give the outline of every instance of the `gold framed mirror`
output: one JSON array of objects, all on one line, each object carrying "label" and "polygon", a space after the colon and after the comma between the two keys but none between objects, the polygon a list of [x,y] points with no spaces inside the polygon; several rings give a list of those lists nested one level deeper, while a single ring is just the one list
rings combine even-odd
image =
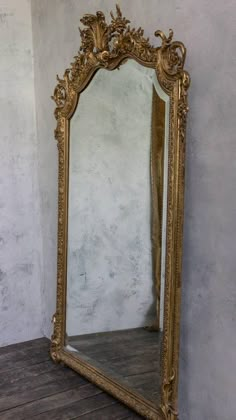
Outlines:
[{"label": "gold framed mirror", "polygon": [[70,68],[65,71],[63,79],[59,78],[53,97],[56,103],[55,115],[57,122],[55,134],[58,144],[59,157],[57,310],[53,318],[54,330],[51,342],[51,356],[54,361],[64,363],[131,407],[145,418],[175,420],[178,414],[177,403],[182,245],[185,136],[189,75],[184,69],[186,50],[183,44],[172,40],[173,32],[167,37],[159,29],[155,34],[161,41],[160,47],[151,46],[142,29],[133,29],[117,5],[116,14],[111,13],[111,22],[107,23],[102,12],[85,15],[81,20],[85,27],[81,32],[81,48]]}]

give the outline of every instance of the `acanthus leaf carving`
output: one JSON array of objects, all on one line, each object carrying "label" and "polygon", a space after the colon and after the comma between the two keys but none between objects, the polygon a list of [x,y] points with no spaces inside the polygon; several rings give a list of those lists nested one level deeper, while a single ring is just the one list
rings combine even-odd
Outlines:
[{"label": "acanthus leaf carving", "polygon": [[52,358],[54,362],[58,363],[60,360],[59,355],[59,351],[61,346],[60,327],[60,321],[58,318],[57,313],[55,313],[52,318],[52,322],[54,326],[54,331],[52,336],[51,339],[50,353]]},{"label": "acanthus leaf carving", "polygon": [[162,387],[162,403],[160,407],[165,417],[165,419],[177,419],[178,413],[177,409],[176,408],[172,402],[173,387],[172,386],[175,379],[175,371],[176,370],[172,369],[172,373],[168,380],[164,380]]},{"label": "acanthus leaf carving", "polygon": [[95,15],[87,14],[80,20],[87,28],[82,30],[80,29],[81,40],[81,44],[80,51],[83,51],[86,55],[92,52],[96,53],[101,51],[108,50],[109,37],[110,29],[105,20],[105,16],[102,12],[98,11]]},{"label": "acanthus leaf carving", "polygon": [[143,64],[157,66],[161,83],[167,91],[171,90],[174,81],[180,77],[184,64],[186,51],[184,46],[181,42],[173,41],[173,31],[170,30],[168,38],[162,31],[158,30],[155,32],[155,36],[161,38],[161,46],[155,47],[151,45],[149,39],[144,36],[144,32],[142,28],[135,29],[130,26],[130,21],[123,16],[119,6],[116,6],[116,16],[111,11],[111,22],[109,25],[105,19],[105,15],[99,11],[95,15],[87,14],[80,20],[86,28],[80,29],[81,39],[81,45],[80,50],[71,64],[71,68],[66,70],[63,79],[57,78],[58,82],[54,92],[53,98],[56,103],[57,107],[62,109],[65,116],[69,111],[75,101],[76,93],[83,89],[89,81],[96,69],[101,67],[112,69],[118,64],[117,61],[121,61],[127,57],[135,58]]}]

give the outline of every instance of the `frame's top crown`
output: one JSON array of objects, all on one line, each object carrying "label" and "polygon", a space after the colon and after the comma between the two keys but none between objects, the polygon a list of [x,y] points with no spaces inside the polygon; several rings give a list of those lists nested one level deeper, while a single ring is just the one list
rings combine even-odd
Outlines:
[{"label": "frame's top crown", "polygon": [[137,29],[131,28],[129,19],[124,18],[118,4],[116,7],[116,15],[111,12],[111,22],[107,23],[103,12],[99,11],[95,14],[85,14],[81,20],[85,28],[80,30],[81,40],[81,46],[77,56],[74,57],[74,61],[64,75],[64,79],[58,79],[58,83],[53,96],[58,108],[64,107],[65,99],[65,91],[69,91],[69,87],[78,92],[83,90],[96,70],[99,68],[107,68],[111,70],[117,67],[124,58],[133,58],[144,65],[155,68],[160,76],[162,86],[168,91],[172,90],[172,85],[175,80],[179,78],[185,78],[186,88],[189,81],[188,75],[183,70],[185,60],[186,50],[183,44],[177,41],[172,41],[174,31],[170,30],[168,38],[162,31],[158,30],[155,32],[155,36],[161,38],[161,45],[156,47],[152,46],[149,41],[144,35],[144,30],[140,27]]}]

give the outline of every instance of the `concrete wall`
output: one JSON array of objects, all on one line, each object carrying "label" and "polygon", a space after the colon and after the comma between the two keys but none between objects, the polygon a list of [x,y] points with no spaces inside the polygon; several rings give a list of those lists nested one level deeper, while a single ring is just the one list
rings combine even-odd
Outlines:
[{"label": "concrete wall", "polygon": [[[229,0],[223,3],[219,0],[213,2],[201,0],[163,1],[124,0],[119,2],[125,15],[131,18],[135,26],[143,26],[152,41],[154,29],[160,28],[166,32],[170,26],[175,30],[175,38],[184,41],[188,48],[188,57],[186,65],[192,77],[188,131],[185,228],[181,344],[180,385],[180,420],[235,420],[235,391],[236,383],[235,366],[236,362],[235,305],[236,299],[235,276],[236,263],[234,245],[236,233],[236,213],[235,198],[236,194],[235,141],[235,46],[235,1]],[[53,115],[54,104],[48,99],[55,85],[55,73],[62,74],[79,48],[80,40],[77,29],[80,17],[85,13],[100,9],[108,13],[115,5],[115,1],[36,0],[32,1],[38,128],[38,139],[40,146],[40,187],[43,215],[44,276],[43,281],[44,303],[44,330],[47,335],[50,331],[50,319],[55,307],[56,269],[57,162],[56,145],[53,139],[54,120]]]},{"label": "concrete wall", "polygon": [[0,92],[1,148],[0,191],[0,346],[35,338],[42,336],[41,325],[41,242],[40,212],[38,186],[37,150],[35,116],[32,37],[30,1],[24,0],[12,0],[4,1],[0,0]]},{"label": "concrete wall", "polygon": [[236,387],[235,367],[236,363],[236,274],[235,242],[236,234],[236,139],[235,133],[236,61],[236,5],[234,1],[227,1],[223,3],[219,0],[213,2],[202,0],[194,1],[178,1],[176,26],[178,30],[178,36],[188,47],[187,67],[191,73],[192,81],[190,92],[190,110],[187,134],[187,148],[185,230],[183,272],[180,389],[181,419],[188,420],[235,420],[236,405],[234,394]]}]

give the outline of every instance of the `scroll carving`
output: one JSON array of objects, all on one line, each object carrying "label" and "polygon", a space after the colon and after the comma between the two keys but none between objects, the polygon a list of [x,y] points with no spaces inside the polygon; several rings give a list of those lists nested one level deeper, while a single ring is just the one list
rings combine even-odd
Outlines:
[{"label": "scroll carving", "polygon": [[173,37],[173,30],[167,38],[161,30],[155,31],[155,36],[161,38],[161,46],[155,47],[150,44],[149,38],[145,38],[143,28],[131,28],[129,20],[122,16],[119,6],[116,6],[116,17],[111,11],[111,23],[108,24],[103,13],[99,11],[95,15],[87,14],[80,20],[87,28],[80,30],[81,38],[81,45],[80,50],[75,57],[70,69],[65,70],[63,79],[57,77],[58,83],[55,89],[53,97],[56,103],[57,107],[63,109],[63,114],[67,116],[74,101],[76,93],[83,89],[89,81],[95,71],[99,68],[104,68],[113,69],[126,57],[131,57],[136,59],[143,64],[157,66],[160,73],[160,80],[165,88],[171,90],[174,80],[179,77],[184,65],[186,52],[184,45],[180,42],[172,41]]}]

